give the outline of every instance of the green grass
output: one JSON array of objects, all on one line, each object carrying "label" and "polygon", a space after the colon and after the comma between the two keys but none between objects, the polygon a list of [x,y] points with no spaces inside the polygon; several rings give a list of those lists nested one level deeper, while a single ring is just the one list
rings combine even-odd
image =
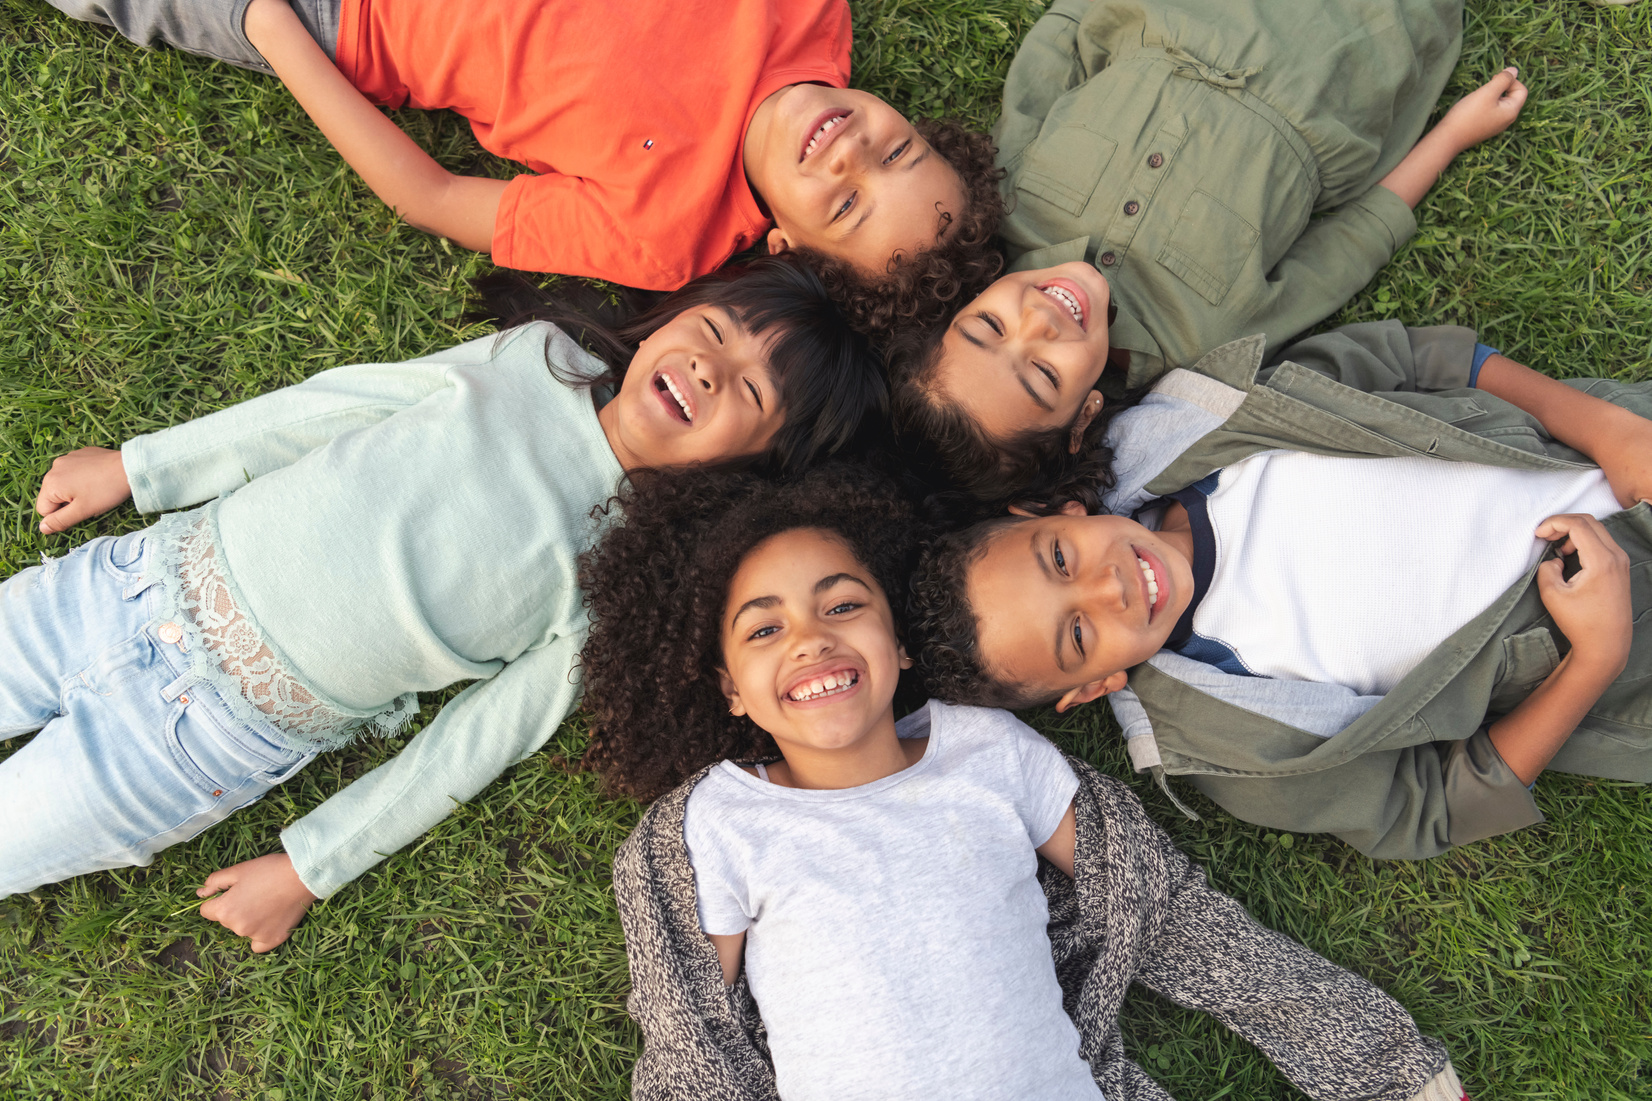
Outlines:
[{"label": "green grass", "polygon": [[[393,739],[324,758],[262,803],[144,868],[94,875],[0,903],[0,1098],[622,1098],[638,1036],[622,1011],[627,972],[608,885],[610,853],[638,815],[538,754],[421,841],[313,911],[288,945],[262,958],[195,914],[194,886],[212,869],[271,850],[278,829],[399,748]],[[100,29],[73,23],[35,0],[0,0],[0,531],[0,576],[91,536],[140,526],[128,509],[67,537],[40,538],[29,506],[52,456],[194,417],[341,362],[409,357],[471,336],[459,319],[464,284],[485,262],[400,225],[344,168],[275,81],[168,52],[143,52]],[[1476,1097],[1494,1098],[1652,1098],[1652,791],[1549,775],[1537,787],[1549,823],[1423,864],[1375,864],[1332,839],[1283,835],[1235,822],[1195,796],[1204,823],[1185,822],[1159,793],[1134,780],[1156,817],[1259,917],[1391,989],[1450,1049]],[[1473,323],[1490,343],[1557,375],[1652,376],[1652,82],[1652,3],[1616,11],[1553,0],[1472,5],[1464,59],[1449,97],[1514,62],[1534,93],[1516,130],[1462,157],[1423,206],[1418,237],[1339,318]],[[856,4],[858,81],[907,108],[990,122],[1003,69],[1036,10],[1018,0],[885,0]],[[1256,1053],[1203,1018],[1145,996],[1130,1004],[1125,1028],[1135,1054],[1183,1099],[1297,1097]],[[1095,708],[1034,723],[1118,776],[1130,776],[1111,724]],[[454,116],[409,114],[400,121],[453,168],[503,172]],[[559,733],[559,752],[577,754],[583,732],[577,719]]]}]

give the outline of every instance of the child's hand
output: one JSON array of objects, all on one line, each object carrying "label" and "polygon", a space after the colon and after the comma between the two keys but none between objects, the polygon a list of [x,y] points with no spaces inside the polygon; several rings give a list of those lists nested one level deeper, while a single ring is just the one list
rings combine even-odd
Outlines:
[{"label": "child's hand", "polygon": [[202,917],[222,924],[233,933],[250,938],[252,952],[267,952],[284,942],[317,898],[304,885],[294,870],[287,853],[274,853],[213,872],[196,892],[200,898],[216,895],[202,905],[200,911]]},{"label": "child's hand", "polygon": [[1496,75],[1488,82],[1453,105],[1435,129],[1436,133],[1449,138],[1455,152],[1461,152],[1507,129],[1517,119],[1529,91],[1517,78],[1517,69],[1509,67]]},{"label": "child's hand", "polygon": [[1553,558],[1539,566],[1538,587],[1543,604],[1572,646],[1569,665],[1580,672],[1585,669],[1600,676],[1602,686],[1614,679],[1626,666],[1632,638],[1632,621],[1628,555],[1616,543],[1601,522],[1590,515],[1565,514],[1549,517],[1535,530],[1536,537],[1547,540],[1564,539],[1561,554],[1576,553],[1581,569],[1565,581],[1561,559]]},{"label": "child's hand", "polygon": [[58,457],[43,480],[35,505],[36,511],[44,517],[38,528],[43,534],[54,534],[63,531],[86,519],[100,515],[120,505],[130,498],[131,492],[119,450],[87,446]]}]

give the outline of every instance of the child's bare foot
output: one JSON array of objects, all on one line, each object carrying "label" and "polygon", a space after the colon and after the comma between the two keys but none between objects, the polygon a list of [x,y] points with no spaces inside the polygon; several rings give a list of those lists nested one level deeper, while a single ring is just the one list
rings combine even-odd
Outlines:
[{"label": "child's bare foot", "polygon": [[1459,153],[1506,130],[1517,118],[1527,98],[1528,88],[1518,80],[1518,70],[1512,66],[1495,75],[1485,84],[1453,105],[1435,129],[1436,133],[1448,138]]}]

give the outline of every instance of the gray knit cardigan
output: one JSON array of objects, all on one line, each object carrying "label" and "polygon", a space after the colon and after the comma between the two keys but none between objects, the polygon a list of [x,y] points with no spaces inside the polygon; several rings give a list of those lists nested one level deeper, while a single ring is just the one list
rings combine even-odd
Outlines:
[{"label": "gray knit cardigan", "polygon": [[[1185,1006],[1208,1012],[1261,1049],[1302,1091],[1321,1101],[1456,1101],[1464,1096],[1440,1042],[1421,1035],[1407,1012],[1387,994],[1293,941],[1254,922],[1237,902],[1208,886],[1204,875],[1147,816],[1130,789],[1072,758],[1080,783],[1076,798],[1075,880],[1042,861],[1039,876],[1050,906],[1049,934],[1066,1008],[1081,1035],[1081,1052],[1108,1101],[1168,1101],[1170,1094],[1125,1055],[1117,1016],[1132,981]],[[628,949],[632,988],[626,1005],[644,1033],[644,1050],[634,1070],[632,1096],[639,1101],[779,1101],[764,1026],[743,974],[733,986],[725,986],[716,952],[698,926],[693,875],[682,831],[688,797],[707,769],[653,805],[616,855],[614,882]]]}]

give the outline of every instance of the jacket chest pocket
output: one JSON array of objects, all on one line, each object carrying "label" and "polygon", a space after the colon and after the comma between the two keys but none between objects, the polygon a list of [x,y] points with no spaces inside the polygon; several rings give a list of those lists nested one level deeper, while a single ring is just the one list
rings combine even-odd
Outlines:
[{"label": "jacket chest pocket", "polygon": [[1118,148],[1115,141],[1079,125],[1062,125],[1042,134],[1030,147],[1016,183],[1017,190],[1033,196],[1072,216],[1081,215]]},{"label": "jacket chest pocket", "polygon": [[1259,230],[1208,192],[1201,189],[1193,192],[1184,207],[1169,238],[1155,259],[1213,306],[1220,306],[1248,260],[1260,236]]},{"label": "jacket chest pocket", "polygon": [[1499,713],[1510,711],[1527,697],[1559,664],[1560,656],[1550,631],[1545,627],[1537,627],[1505,638],[1502,643],[1504,654],[1502,669],[1488,703],[1488,712]]}]

